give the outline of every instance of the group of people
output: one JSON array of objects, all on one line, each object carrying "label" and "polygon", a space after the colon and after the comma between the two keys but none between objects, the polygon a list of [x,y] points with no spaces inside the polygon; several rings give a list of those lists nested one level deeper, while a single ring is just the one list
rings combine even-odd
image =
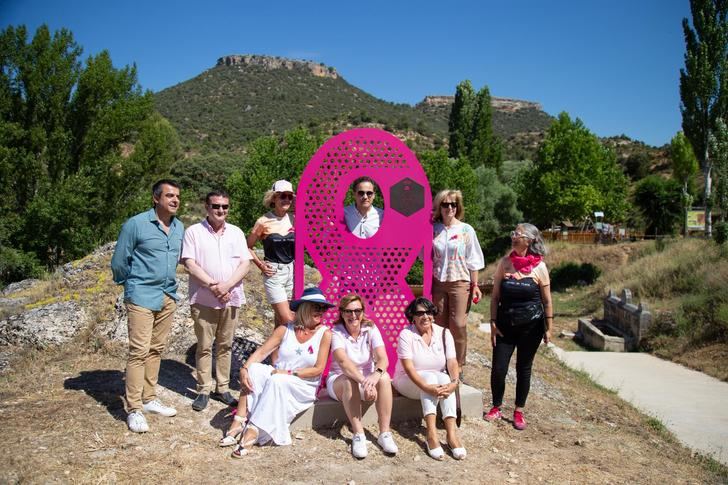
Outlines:
[{"label": "group of people", "polygon": [[[436,194],[433,205],[433,299],[417,298],[404,309],[409,325],[399,333],[394,377],[388,374],[389,362],[380,330],[367,316],[363,299],[357,294],[346,295],[336,305],[327,301],[319,288],[307,288],[299,299],[292,300],[295,235],[292,208],[295,197],[292,184],[284,179],[275,182],[262,201],[269,211],[257,220],[247,239],[240,229],[226,221],[231,202],[225,191],[210,191],[205,200],[206,218],[185,230],[176,216],[181,201],[178,183],[164,179],[152,186],[153,208],[131,218],[123,225],[111,263],[115,283],[124,284],[129,336],[129,355],[126,372],[127,425],[132,432],[149,431],[144,412],[174,417],[177,410],[160,402],[155,392],[161,359],[178,301],[176,267],[180,261],[190,275],[189,296],[197,341],[196,360],[197,395],[191,406],[196,412],[206,408],[211,398],[237,409],[219,446],[235,446],[232,457],[243,457],[257,444],[290,445],[289,426],[295,416],[313,404],[322,383],[330,397],[342,403],[352,429],[352,455],[362,460],[368,453],[362,420],[362,402],[375,402],[380,433],[376,442],[387,455],[399,452],[390,427],[394,391],[420,401],[425,422],[427,454],[438,461],[446,457],[435,424],[439,405],[452,458],[463,459],[467,454],[458,434],[456,392],[460,383],[467,350],[466,319],[471,304],[481,299],[477,273],[484,268],[484,258],[474,229],[463,221],[464,209],[461,191],[446,190]],[[518,348],[516,397],[513,424],[518,430],[526,427],[523,411],[530,386],[531,365],[541,340],[548,343],[553,315],[543,239],[535,226],[523,223],[511,233],[512,251],[497,264],[491,301],[491,330],[493,361],[491,377],[492,407],[483,417],[489,422],[500,418],[507,370],[513,352]],[[239,401],[230,393],[231,346],[240,308],[246,302],[242,283],[252,261],[263,274],[266,296],[274,312],[275,327],[269,338],[250,356],[240,369],[241,391]],[[382,223],[384,211],[374,206],[376,187],[371,177],[361,177],[352,184],[354,204],[345,208],[345,224],[359,238],[373,237]],[[331,330],[322,324],[323,313],[336,306],[339,318]],[[264,249],[262,261],[252,248],[260,241]],[[332,364],[325,382],[321,382],[329,358]],[[215,379],[212,373],[213,341],[215,350]],[[262,363],[270,356],[272,365]]]}]

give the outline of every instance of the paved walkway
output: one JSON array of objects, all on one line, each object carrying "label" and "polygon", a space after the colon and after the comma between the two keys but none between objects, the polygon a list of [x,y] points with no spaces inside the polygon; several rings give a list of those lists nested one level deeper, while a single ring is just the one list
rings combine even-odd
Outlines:
[{"label": "paved walkway", "polygon": [[642,411],[657,418],[687,446],[728,465],[728,383],[668,361],[644,353],[619,353],[607,352],[565,351],[555,346],[550,346],[557,356],[571,368],[585,371],[600,385],[617,391],[619,396],[632,404]]}]

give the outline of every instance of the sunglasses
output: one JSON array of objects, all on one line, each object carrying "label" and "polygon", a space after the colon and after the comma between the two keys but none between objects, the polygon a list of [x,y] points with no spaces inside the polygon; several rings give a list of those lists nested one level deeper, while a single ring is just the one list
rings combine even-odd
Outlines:
[{"label": "sunglasses", "polygon": [[413,316],[417,317],[421,317],[425,315],[434,316],[436,311],[432,310],[419,310],[412,312]]},{"label": "sunglasses", "polygon": [[327,311],[329,307],[325,305],[319,304],[313,304],[313,309],[318,312],[323,312]]},{"label": "sunglasses", "polygon": [[363,191],[361,190],[357,192],[357,195],[360,197],[366,197],[368,198],[373,196],[375,192],[371,191]]},{"label": "sunglasses", "polygon": [[229,204],[209,204],[209,206],[211,209],[218,210],[216,209],[228,210],[229,208]]},{"label": "sunglasses", "polygon": [[340,312],[344,315],[350,316],[351,315],[359,316],[363,313],[363,309],[362,308],[359,308],[355,309],[340,309]]},{"label": "sunglasses", "polygon": [[441,208],[445,208],[445,209],[449,208],[453,208],[454,209],[458,207],[458,203],[456,202],[442,202],[440,205]]},{"label": "sunglasses", "polygon": [[513,238],[524,238],[529,239],[531,238],[527,235],[516,231],[512,231],[510,234],[510,237]]},{"label": "sunglasses", "polygon": [[290,193],[279,193],[278,196],[279,199],[284,200],[292,200],[294,199],[294,195]]}]

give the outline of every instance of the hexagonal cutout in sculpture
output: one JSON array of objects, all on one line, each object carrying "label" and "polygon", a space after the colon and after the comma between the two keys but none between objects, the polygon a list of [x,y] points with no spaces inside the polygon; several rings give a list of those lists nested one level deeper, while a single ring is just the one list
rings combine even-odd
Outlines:
[{"label": "hexagonal cutout in sculpture", "polygon": [[405,216],[410,216],[420,210],[424,207],[424,187],[410,178],[405,178],[391,187],[390,192],[390,200],[391,208],[396,211]]}]

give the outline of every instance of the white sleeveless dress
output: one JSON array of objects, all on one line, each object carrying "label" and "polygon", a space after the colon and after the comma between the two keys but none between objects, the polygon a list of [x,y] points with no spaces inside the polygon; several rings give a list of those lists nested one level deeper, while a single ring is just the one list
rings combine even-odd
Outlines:
[{"label": "white sleeveless dress", "polygon": [[308,341],[299,344],[292,324],[288,324],[286,332],[278,351],[278,360],[275,367],[258,363],[250,364],[249,375],[253,388],[247,399],[249,421],[259,429],[258,444],[264,444],[271,440],[278,445],[291,445],[289,425],[296,416],[314,403],[321,377],[305,378],[284,374],[270,375],[274,369],[291,370],[314,366],[318,356],[320,344],[327,327],[321,326]]}]

